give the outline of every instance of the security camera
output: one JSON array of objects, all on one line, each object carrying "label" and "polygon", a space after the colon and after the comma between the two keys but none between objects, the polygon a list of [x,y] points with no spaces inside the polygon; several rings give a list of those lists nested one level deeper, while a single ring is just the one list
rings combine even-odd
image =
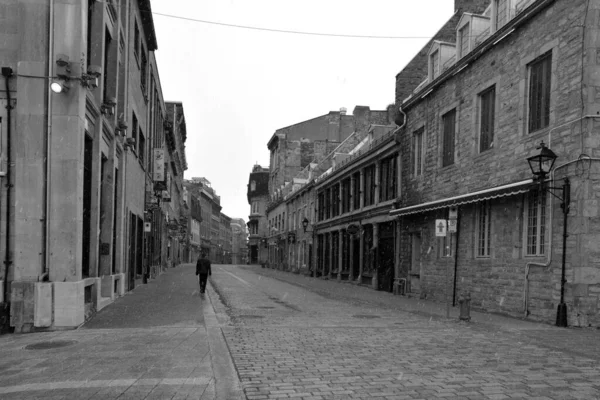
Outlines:
[{"label": "security camera", "polygon": [[64,67],[69,65],[69,58],[67,55],[63,54],[57,54],[56,59],[56,64],[59,66]]},{"label": "security camera", "polygon": [[97,65],[89,65],[87,69],[87,74],[93,77],[95,77],[97,78],[101,76],[102,72],[102,67]]}]

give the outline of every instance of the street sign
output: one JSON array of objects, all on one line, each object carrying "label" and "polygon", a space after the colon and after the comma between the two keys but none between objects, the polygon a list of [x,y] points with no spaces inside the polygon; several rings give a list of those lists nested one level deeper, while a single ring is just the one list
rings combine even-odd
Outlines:
[{"label": "street sign", "polygon": [[447,228],[447,221],[444,219],[436,219],[435,222],[435,228],[436,236],[440,236],[441,237],[446,236]]},{"label": "street sign", "polygon": [[457,220],[455,219],[451,219],[449,220],[448,221],[448,232],[455,233],[457,232]]},{"label": "street sign", "polygon": [[359,229],[358,225],[354,224],[350,224],[347,228],[347,233],[351,235],[358,233]]}]

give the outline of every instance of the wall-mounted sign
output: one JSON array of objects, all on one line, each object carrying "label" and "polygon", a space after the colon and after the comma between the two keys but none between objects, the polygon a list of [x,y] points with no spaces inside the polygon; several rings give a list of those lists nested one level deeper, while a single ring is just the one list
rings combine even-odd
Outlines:
[{"label": "wall-mounted sign", "polygon": [[160,148],[155,148],[153,155],[153,181],[165,181],[165,172],[164,153],[164,149]]},{"label": "wall-mounted sign", "polygon": [[458,211],[457,207],[450,207],[449,210],[449,214],[448,218],[456,220],[457,219]]},{"label": "wall-mounted sign", "polygon": [[457,220],[455,219],[451,219],[449,220],[448,221],[448,232],[455,233],[457,232]]},{"label": "wall-mounted sign", "polygon": [[151,222],[144,222],[144,232],[151,232]]},{"label": "wall-mounted sign", "polygon": [[355,224],[350,224],[347,228],[347,233],[351,235],[354,235],[358,233],[359,231],[359,226]]},{"label": "wall-mounted sign", "polygon": [[436,236],[446,236],[447,228],[447,221],[444,219],[436,219],[435,222],[435,228]]}]

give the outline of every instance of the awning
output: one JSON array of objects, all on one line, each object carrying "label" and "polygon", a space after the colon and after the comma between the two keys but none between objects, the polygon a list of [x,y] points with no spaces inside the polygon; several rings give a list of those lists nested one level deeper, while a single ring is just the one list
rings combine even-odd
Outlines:
[{"label": "awning", "polygon": [[483,190],[466,194],[415,205],[389,211],[391,216],[400,216],[421,213],[444,208],[488,200],[503,197],[511,196],[527,192],[533,183],[533,179],[526,180]]}]

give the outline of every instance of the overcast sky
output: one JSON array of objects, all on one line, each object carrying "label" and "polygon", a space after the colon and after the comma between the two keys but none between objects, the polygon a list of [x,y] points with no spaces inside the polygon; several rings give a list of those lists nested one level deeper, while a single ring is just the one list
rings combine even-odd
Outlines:
[{"label": "overcast sky", "polygon": [[[345,0],[152,0],[158,47],[156,54],[163,93],[166,101],[182,101],[187,125],[186,155],[188,167],[184,178],[206,177],[221,198],[222,212],[233,218],[241,217],[247,222],[250,209],[246,197],[246,185],[254,163],[269,167],[269,153],[266,145],[275,130],[347,107],[349,114],[357,104],[381,110],[394,101],[395,76],[452,14],[454,9],[453,0]],[[158,13],[198,20],[279,30],[349,35],[402,37],[393,39],[333,37],[282,33],[222,26],[164,16]]]}]

